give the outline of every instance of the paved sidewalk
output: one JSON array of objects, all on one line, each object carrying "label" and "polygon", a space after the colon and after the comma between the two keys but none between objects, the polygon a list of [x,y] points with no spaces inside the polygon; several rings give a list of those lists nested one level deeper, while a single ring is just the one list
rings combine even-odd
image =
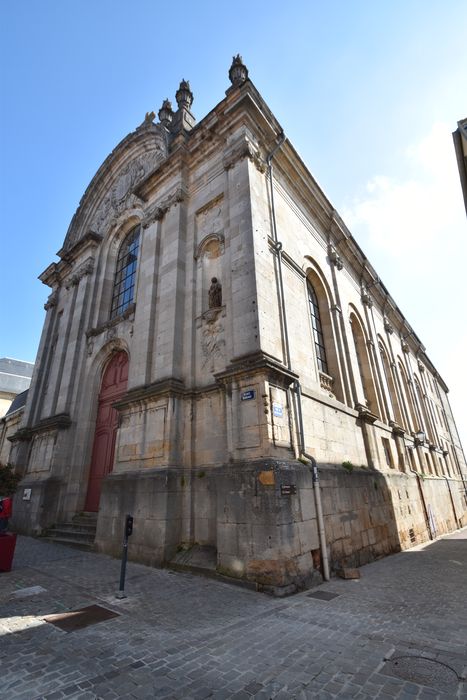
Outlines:
[{"label": "paved sidewalk", "polygon": [[[0,694],[5,700],[151,698],[239,700],[356,698],[363,699],[467,698],[467,589],[467,528],[422,548],[394,555],[361,568],[360,581],[333,580],[318,588],[286,599],[276,599],[245,589],[193,575],[154,569],[130,563],[127,570],[126,599],[117,600],[120,562],[110,558],[20,536],[12,573],[0,573]],[[45,616],[97,604],[120,615],[68,633],[41,619]],[[338,594],[328,601],[309,596],[318,591]]]}]

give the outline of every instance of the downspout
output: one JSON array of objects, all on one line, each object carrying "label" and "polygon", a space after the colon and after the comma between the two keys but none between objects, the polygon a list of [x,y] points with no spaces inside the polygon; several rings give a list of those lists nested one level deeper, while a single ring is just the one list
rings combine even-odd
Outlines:
[{"label": "downspout", "polygon": [[283,332],[283,337],[287,369],[291,370],[291,365],[289,339],[287,322],[285,304],[285,299],[283,283],[282,266],[282,243],[278,241],[276,216],[275,207],[273,181],[273,174],[272,161],[277,151],[281,148],[285,141],[285,135],[283,129],[279,136],[279,141],[267,157],[266,160],[268,170],[270,190],[271,214],[272,231],[274,243],[274,248],[277,254],[278,264],[279,292],[279,297],[281,320],[281,324]]},{"label": "downspout", "polygon": [[452,492],[450,485],[449,478],[444,475],[441,477],[445,479],[447,484],[451,502],[453,512],[456,526],[456,529],[460,527],[460,520],[458,520],[453,497]]},{"label": "downspout", "polygon": [[[312,464],[311,468],[319,537],[324,581],[330,581],[329,566],[320,488],[318,469],[316,460],[305,452],[305,445],[300,383],[298,379],[294,383],[294,388],[297,398],[297,413],[299,432],[299,449],[300,455],[306,458]],[[282,272],[282,243],[278,241],[273,182],[273,174],[272,161],[276,153],[283,145],[286,137],[282,129],[278,142],[266,158],[269,178],[271,210],[271,219],[274,247],[278,257],[278,268],[280,309],[287,369],[292,370],[291,364],[289,340]]]},{"label": "downspout", "polygon": [[431,540],[435,539],[431,528],[431,523],[429,517],[425,499],[422,486],[421,487],[420,476],[414,469],[410,468],[410,472],[414,473],[417,478],[417,483],[423,507],[427,528]]},{"label": "downspout", "polygon": [[323,576],[325,581],[330,581],[330,572],[324,521],[321,496],[321,490],[319,482],[319,475],[317,463],[314,457],[306,453],[305,448],[301,396],[301,388],[299,380],[295,381],[295,388],[297,397],[300,444],[299,446],[301,453],[311,464],[310,469],[312,474],[312,478],[319,537],[321,553]]}]

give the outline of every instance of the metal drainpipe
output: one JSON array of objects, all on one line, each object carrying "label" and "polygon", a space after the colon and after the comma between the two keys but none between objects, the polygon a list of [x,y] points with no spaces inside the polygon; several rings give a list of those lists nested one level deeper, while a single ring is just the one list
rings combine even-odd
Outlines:
[{"label": "metal drainpipe", "polygon": [[325,581],[330,581],[330,573],[323,513],[322,509],[321,490],[319,482],[319,474],[316,460],[310,455],[306,453],[305,448],[304,433],[301,398],[301,388],[300,383],[297,379],[295,386],[298,404],[298,416],[300,439],[300,449],[303,456],[310,461],[311,465],[312,478],[318,527],[318,531],[320,542],[323,572],[323,577]]},{"label": "metal drainpipe", "polygon": [[[294,383],[294,388],[297,398],[297,407],[299,430],[299,450],[302,456],[311,462],[312,477],[321,553],[323,569],[323,577],[326,582],[330,580],[329,564],[322,507],[321,494],[318,469],[316,460],[305,452],[305,445],[301,396],[301,387],[298,379]],[[288,330],[286,314],[282,272],[282,243],[278,241],[274,198],[272,161],[276,153],[285,141],[285,135],[282,129],[279,140],[266,159],[268,169],[270,188],[271,218],[274,246],[278,256],[278,267],[279,285],[280,307],[287,368],[291,370],[291,363]]]},{"label": "metal drainpipe", "polygon": [[451,503],[455,521],[456,527],[456,529],[460,527],[460,522],[457,517],[457,513],[455,507],[454,501],[451,489],[449,480],[445,475],[441,475],[446,481],[448,487]]},{"label": "metal drainpipe", "polygon": [[290,371],[291,365],[289,340],[285,304],[285,299],[283,283],[282,268],[282,243],[278,241],[276,216],[275,209],[273,181],[273,174],[272,161],[277,151],[281,148],[285,141],[285,135],[282,129],[279,136],[279,140],[273,149],[269,154],[266,159],[269,177],[271,209],[271,220],[274,245],[278,258],[279,295],[281,319],[281,324],[283,332],[283,339],[285,348],[286,364]]},{"label": "metal drainpipe", "polygon": [[425,516],[427,528],[431,540],[435,539],[431,528],[431,524],[426,504],[425,498],[421,484],[420,477],[418,473],[411,468],[409,470],[416,475],[418,487],[421,498]]}]

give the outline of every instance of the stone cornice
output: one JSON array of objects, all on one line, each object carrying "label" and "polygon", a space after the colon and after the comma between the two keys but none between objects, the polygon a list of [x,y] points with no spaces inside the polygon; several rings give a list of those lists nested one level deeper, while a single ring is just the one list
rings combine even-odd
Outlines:
[{"label": "stone cornice", "polygon": [[264,373],[274,377],[274,380],[287,388],[291,383],[298,379],[299,375],[290,370],[279,362],[276,358],[260,351],[232,359],[229,367],[225,370],[214,374],[216,381],[220,384],[230,384],[233,380],[245,375]]},{"label": "stone cornice", "polygon": [[52,288],[59,286],[61,282],[61,277],[60,273],[63,266],[59,266],[57,263],[53,262],[39,275],[38,279],[44,284]]},{"label": "stone cornice", "polygon": [[66,250],[62,247],[57,253],[58,257],[67,262],[72,263],[80,256],[83,251],[89,247],[93,250],[100,245],[103,239],[103,236],[92,231],[88,231],[77,243],[68,250]]},{"label": "stone cornice", "polygon": [[94,271],[94,259],[91,255],[82,263],[66,282],[65,286],[67,290],[68,289],[73,286],[77,286],[82,278],[90,274]]},{"label": "stone cornice", "polygon": [[162,200],[157,201],[146,210],[142,223],[143,228],[146,228],[156,221],[161,220],[170,209],[170,208],[178,203],[183,202],[187,197],[187,190],[182,186],[177,186],[173,191]]},{"label": "stone cornice", "polygon": [[394,436],[397,436],[404,437],[405,433],[406,433],[405,429],[398,424],[394,421],[390,420],[389,422],[389,426],[391,429]]},{"label": "stone cornice", "polygon": [[62,413],[40,420],[36,425],[24,427],[8,438],[11,442],[24,441],[29,441],[33,438],[35,434],[66,429],[70,427],[72,423],[71,419],[68,413]]},{"label": "stone cornice", "polygon": [[131,405],[142,401],[146,401],[150,399],[156,399],[163,396],[171,396],[182,395],[186,393],[184,382],[176,378],[168,378],[149,385],[134,388],[130,390],[119,400],[112,405],[118,410],[122,410]]},{"label": "stone cornice", "polygon": [[123,313],[105,322],[99,326],[94,328],[88,329],[85,334],[87,338],[99,335],[105,331],[110,329],[114,327],[123,321],[128,319],[132,319],[136,306],[133,302]]},{"label": "stone cornice", "polygon": [[374,424],[378,420],[378,416],[374,414],[365,406],[361,404],[355,404],[355,408],[358,412],[358,418],[364,422],[370,424]]},{"label": "stone cornice", "polygon": [[262,157],[259,149],[244,133],[241,138],[226,149],[223,156],[223,166],[226,171],[232,168],[241,160],[248,158],[255,166],[259,172],[264,173],[266,170],[266,165],[265,161]]}]

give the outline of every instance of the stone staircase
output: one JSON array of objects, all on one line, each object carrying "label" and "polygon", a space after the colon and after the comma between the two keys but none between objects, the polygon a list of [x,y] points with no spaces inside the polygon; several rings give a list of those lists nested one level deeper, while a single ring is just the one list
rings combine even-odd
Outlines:
[{"label": "stone staircase", "polygon": [[50,527],[42,537],[48,541],[89,550],[93,548],[95,538],[97,522],[97,513],[82,513],[73,517],[71,522],[60,523]]}]

